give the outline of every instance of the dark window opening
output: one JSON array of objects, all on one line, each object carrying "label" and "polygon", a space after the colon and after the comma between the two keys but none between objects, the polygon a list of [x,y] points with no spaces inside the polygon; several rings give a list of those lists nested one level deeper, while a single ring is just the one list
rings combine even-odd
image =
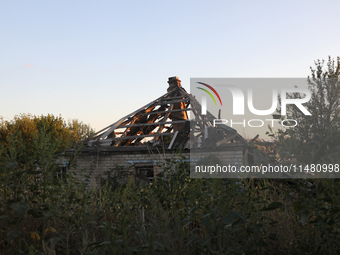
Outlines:
[{"label": "dark window opening", "polygon": [[62,178],[65,177],[67,167],[63,167],[65,166],[61,167],[60,166],[60,171],[56,173],[58,178]]},{"label": "dark window opening", "polygon": [[146,166],[142,167],[136,167],[136,182],[152,182],[152,181],[154,178],[154,170],[153,166]]}]

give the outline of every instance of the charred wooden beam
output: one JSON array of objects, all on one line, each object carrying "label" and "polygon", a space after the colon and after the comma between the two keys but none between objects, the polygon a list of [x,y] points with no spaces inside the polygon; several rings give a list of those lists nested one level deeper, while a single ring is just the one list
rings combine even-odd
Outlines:
[{"label": "charred wooden beam", "polygon": [[162,98],[161,101],[165,101],[177,99],[187,99],[190,97],[188,95],[184,95],[182,96],[178,96],[170,97]]},{"label": "charred wooden beam", "polygon": [[155,102],[155,105],[159,105],[168,104],[177,103],[186,102],[190,99],[188,97],[187,99],[177,100],[173,100],[165,101]]},{"label": "charred wooden beam", "polygon": [[120,128],[127,127],[135,127],[152,126],[163,125],[172,124],[183,123],[187,120],[183,120],[181,121],[174,121],[162,122],[146,123],[141,124],[125,125],[120,127]]},{"label": "charred wooden beam", "polygon": [[[169,111],[165,114],[164,119],[165,123],[169,117],[170,114],[172,109],[173,109],[174,105],[175,104],[171,104],[170,108],[169,106]],[[161,133],[164,127],[164,124],[161,124],[159,127],[158,133]],[[154,140],[155,143],[157,141],[159,137],[155,137]]]},{"label": "charred wooden beam", "polygon": [[116,136],[115,140],[123,140],[132,139],[149,137],[160,136],[169,136],[174,134],[172,133],[167,133],[163,132],[165,133],[153,134],[141,135],[133,136],[117,137]]},{"label": "charred wooden beam", "polygon": [[[144,123],[146,121],[147,117],[146,115],[142,116],[135,114],[131,125],[128,125],[131,127],[127,127],[127,128],[122,136],[129,136],[134,135],[136,134],[138,130],[132,128],[134,123]],[[155,107],[156,106],[151,106],[144,110],[142,111],[144,112],[151,112]],[[116,144],[117,147],[121,142],[121,141]]]},{"label": "charred wooden beam", "polygon": [[[147,134],[152,132],[157,127],[147,126],[144,125],[144,126],[137,128],[139,127],[132,127],[130,128],[137,131],[133,133],[131,132],[127,135],[134,135]],[[157,119],[161,118],[164,114],[162,114],[158,115],[151,116],[145,121],[147,125],[149,123],[154,123]],[[132,141],[133,140],[129,140],[122,144],[123,145],[129,145]],[[138,139],[134,142],[137,143],[142,139]],[[162,121],[164,118],[163,116]]]},{"label": "charred wooden beam", "polygon": [[156,111],[149,113],[143,113],[139,115],[146,115],[148,114],[153,115],[161,113],[173,112],[188,111],[193,111],[197,109],[194,108],[187,108],[183,109],[178,109],[170,110],[160,111]]}]

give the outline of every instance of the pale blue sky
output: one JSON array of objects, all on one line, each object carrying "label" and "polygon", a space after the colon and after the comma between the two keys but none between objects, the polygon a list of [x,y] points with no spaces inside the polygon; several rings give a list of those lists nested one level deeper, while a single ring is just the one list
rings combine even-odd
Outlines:
[{"label": "pale blue sky", "polygon": [[61,115],[65,119],[76,118],[90,125],[98,131],[138,108],[166,93],[168,76],[178,76],[182,81],[182,85],[189,90],[191,77],[307,77],[310,73],[309,69],[315,59],[325,59],[330,55],[334,57],[340,55],[339,11],[340,1],[155,1],[74,1],[20,0],[6,1],[0,0],[0,7],[0,88],[0,115],[9,120],[20,113]]}]

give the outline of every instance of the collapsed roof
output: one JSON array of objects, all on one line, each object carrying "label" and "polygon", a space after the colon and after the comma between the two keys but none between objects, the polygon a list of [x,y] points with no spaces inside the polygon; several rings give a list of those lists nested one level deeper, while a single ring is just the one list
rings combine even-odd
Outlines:
[{"label": "collapsed roof", "polygon": [[161,146],[166,149],[173,150],[177,149],[181,147],[185,149],[198,148],[213,148],[227,145],[229,143],[236,143],[247,144],[247,141],[240,136],[236,130],[226,125],[218,125],[213,128],[213,120],[217,118],[209,112],[205,115],[201,115],[201,106],[199,102],[181,86],[181,82],[178,77],[170,77],[168,81],[169,86],[166,94],[138,109],[96,133],[91,137],[83,141],[84,145],[90,147],[122,147],[133,146],[137,147],[144,146]]}]

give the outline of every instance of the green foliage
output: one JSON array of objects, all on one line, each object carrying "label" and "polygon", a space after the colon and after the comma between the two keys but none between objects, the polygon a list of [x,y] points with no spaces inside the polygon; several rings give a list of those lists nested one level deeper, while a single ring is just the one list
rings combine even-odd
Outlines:
[{"label": "green foliage", "polygon": [[[194,179],[189,178],[189,167],[180,155],[164,164],[162,173],[151,183],[144,186],[137,186],[124,169],[114,169],[108,173],[108,178],[99,189],[89,189],[86,183],[79,181],[80,177],[69,171],[64,180],[55,178],[55,173],[61,155],[57,153],[58,143],[50,133],[38,132],[32,141],[36,149],[33,159],[29,159],[25,162],[18,162],[17,151],[19,140],[12,141],[8,148],[10,157],[2,157],[0,161],[0,254],[177,254],[336,254],[340,252],[339,240],[340,216],[340,182],[335,180],[317,180],[310,183],[304,180]],[[128,181],[123,185],[119,185],[123,179]]]},{"label": "green foliage", "polygon": [[130,169],[124,166],[118,166],[118,165],[114,167],[109,169],[109,170],[104,172],[105,176],[106,177],[101,177],[100,182],[101,182],[101,186],[105,186],[105,185],[109,187],[113,190],[114,190],[125,184],[126,180],[127,180],[131,173]]},{"label": "green foliage", "polygon": [[52,115],[42,116],[33,116],[29,114],[22,114],[14,117],[13,121],[5,121],[0,117],[0,157],[5,157],[13,159],[16,157],[16,161],[26,163],[39,155],[37,155],[36,151],[42,149],[36,147],[44,144],[40,142],[42,134],[48,134],[50,137],[51,143],[43,146],[54,146],[55,152],[61,152],[70,147],[74,143],[79,141],[93,134],[93,130],[88,126],[77,120],[65,121],[60,117],[56,117]]},{"label": "green foliage", "polygon": [[[340,84],[339,80],[340,68],[340,61],[339,56],[335,62],[329,56],[326,69],[324,69],[324,61],[316,60],[314,70],[311,66],[311,75],[308,79],[309,89],[312,95],[311,99],[304,105],[312,115],[306,116],[293,105],[288,106],[287,116],[283,116],[287,119],[295,119],[299,124],[294,128],[280,129],[275,135],[271,134],[275,139],[279,155],[282,160],[294,161],[300,164],[323,163],[338,163],[338,159],[340,154],[340,96]],[[294,93],[289,96],[292,98],[303,98],[299,93]]]}]

